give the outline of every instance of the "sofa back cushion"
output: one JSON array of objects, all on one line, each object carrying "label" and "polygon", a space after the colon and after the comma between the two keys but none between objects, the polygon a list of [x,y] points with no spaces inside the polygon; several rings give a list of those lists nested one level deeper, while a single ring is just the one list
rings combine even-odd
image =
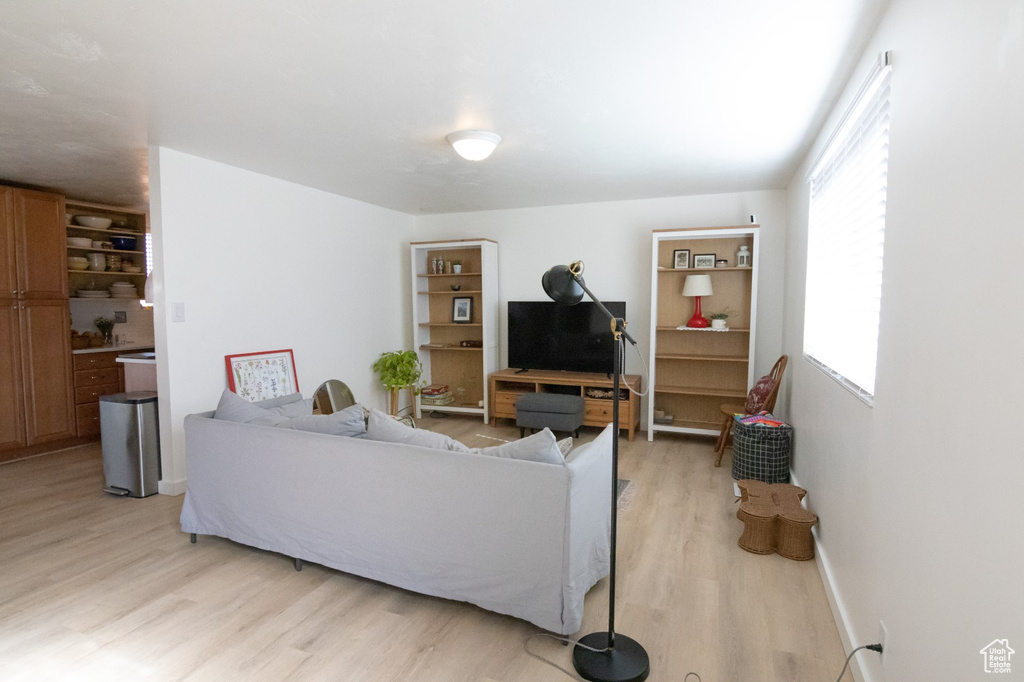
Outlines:
[{"label": "sofa back cushion", "polygon": [[564,465],[564,458],[554,435],[547,427],[527,437],[500,445],[473,450],[483,455],[531,461],[559,465]]},{"label": "sofa back cushion", "polygon": [[287,403],[267,408],[258,403],[251,403],[225,388],[214,414],[214,418],[229,421],[273,426],[289,419],[288,410],[295,411],[295,405],[301,405],[301,395],[299,394],[298,400],[292,400]]},{"label": "sofa back cushion", "polygon": [[421,429],[412,428],[399,422],[388,415],[376,409],[371,409],[366,430],[365,437],[370,440],[407,444],[436,449],[463,452],[469,452],[468,448],[461,443],[445,435]]},{"label": "sofa back cushion", "polygon": [[297,430],[314,432],[332,435],[362,438],[366,433],[366,426],[362,405],[356,404],[329,415],[309,414],[298,416],[282,421],[278,426]]}]

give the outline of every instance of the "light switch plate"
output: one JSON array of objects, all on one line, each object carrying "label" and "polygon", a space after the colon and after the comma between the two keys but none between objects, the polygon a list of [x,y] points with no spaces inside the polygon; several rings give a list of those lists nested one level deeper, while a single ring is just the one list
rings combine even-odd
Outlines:
[{"label": "light switch plate", "polygon": [[185,322],[185,306],[184,302],[172,302],[172,322]]}]

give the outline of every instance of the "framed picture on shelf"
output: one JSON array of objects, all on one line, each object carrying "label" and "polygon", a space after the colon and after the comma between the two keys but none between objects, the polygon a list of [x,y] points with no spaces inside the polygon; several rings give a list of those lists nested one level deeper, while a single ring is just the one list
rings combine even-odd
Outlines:
[{"label": "framed picture on shelf", "polygon": [[291,349],[231,355],[225,356],[229,390],[251,402],[293,394],[299,391],[297,383],[294,357]]},{"label": "framed picture on shelf", "polygon": [[470,323],[472,319],[472,305],[473,301],[472,297],[453,297],[452,323]]},{"label": "framed picture on shelf", "polygon": [[688,269],[690,266],[690,249],[678,249],[673,251],[673,269]]},{"label": "framed picture on shelf", "polygon": [[693,258],[693,268],[698,269],[711,269],[715,268],[716,254],[696,254]]}]

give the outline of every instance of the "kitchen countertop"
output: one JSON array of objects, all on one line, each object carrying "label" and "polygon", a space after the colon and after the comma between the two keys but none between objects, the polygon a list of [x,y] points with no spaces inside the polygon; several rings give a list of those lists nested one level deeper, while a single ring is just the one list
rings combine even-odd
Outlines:
[{"label": "kitchen countertop", "polygon": [[116,359],[116,362],[121,363],[148,364],[155,365],[155,352],[140,352],[138,353],[132,353],[121,355]]},{"label": "kitchen countertop", "polygon": [[129,353],[154,349],[153,343],[141,343],[139,344],[134,343],[113,347],[114,346],[95,347],[72,350],[72,354],[85,354],[105,352],[124,352]]}]

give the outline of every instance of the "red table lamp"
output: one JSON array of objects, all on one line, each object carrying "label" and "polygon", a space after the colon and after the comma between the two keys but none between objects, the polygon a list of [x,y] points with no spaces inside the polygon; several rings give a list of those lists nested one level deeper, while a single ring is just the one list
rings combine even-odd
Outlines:
[{"label": "red table lamp", "polygon": [[696,298],[694,314],[686,324],[687,327],[696,328],[707,328],[709,324],[708,320],[702,316],[701,309],[701,296],[711,296],[713,293],[710,275],[705,274],[701,275],[690,275],[686,277],[682,292],[682,296],[692,297]]}]

